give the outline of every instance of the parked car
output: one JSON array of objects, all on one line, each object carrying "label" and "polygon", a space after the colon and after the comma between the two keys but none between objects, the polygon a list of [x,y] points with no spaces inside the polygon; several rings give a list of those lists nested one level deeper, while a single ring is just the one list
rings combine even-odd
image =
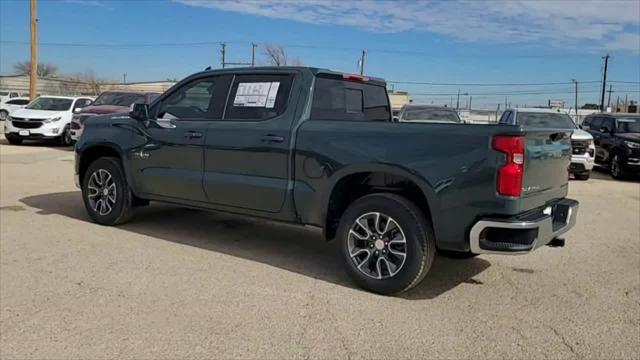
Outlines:
[{"label": "parked car", "polygon": [[326,239],[337,239],[348,272],[356,283],[368,290],[385,294],[401,292],[418,284],[430,269],[436,250],[454,251],[465,257],[483,253],[502,254],[524,254],[546,244],[563,245],[559,237],[574,226],[579,203],[566,197],[568,188],[567,169],[571,159],[570,129],[529,129],[508,125],[471,125],[392,122],[385,80],[305,67],[267,67],[206,71],[187,77],[161,96],[151,105],[135,103],[128,117],[121,114],[92,117],[85,122],[85,132],[76,145],[75,178],[89,216],[98,224],[115,225],[130,220],[135,207],[155,200],[194,208],[223,211],[323,228]]},{"label": "parked car", "polygon": [[530,108],[506,109],[499,120],[499,124],[517,125],[526,128],[558,128],[572,130],[571,139],[572,149],[571,164],[570,169],[574,176],[578,180],[588,180],[594,165],[595,149],[593,137],[587,132],[579,128],[574,122],[568,114],[552,109]]},{"label": "parked car", "polygon": [[463,123],[455,109],[445,107],[422,105],[404,105],[402,108],[398,117],[398,122],[415,122],[438,123]]},{"label": "parked car", "polygon": [[29,98],[25,97],[14,97],[0,104],[0,121],[6,120],[11,113],[16,110],[26,107],[30,100]]},{"label": "parked car", "polygon": [[600,165],[607,166],[612,176],[617,179],[623,178],[627,175],[640,173],[640,115],[628,113],[598,113],[587,116],[582,123],[582,128],[586,130],[592,134],[595,141],[596,151],[595,162]]},{"label": "parked car", "polygon": [[23,140],[37,140],[56,139],[61,145],[66,146],[71,145],[73,142],[70,135],[70,124],[73,113],[78,112],[83,108],[90,105],[94,99],[86,97],[42,96],[28,104],[25,108],[17,110],[11,114],[5,124],[5,137],[10,144],[16,145],[21,144]]},{"label": "parked car", "polygon": [[160,93],[152,92],[109,91],[103,93],[97,98],[93,104],[84,108],[79,112],[73,115],[72,121],[70,127],[71,138],[76,142],[82,134],[84,121],[92,116],[116,113],[125,113],[129,111],[129,107],[134,103],[144,103],[149,104],[160,95]]},{"label": "parked car", "polygon": [[18,91],[8,90],[0,90],[0,105],[1,105],[5,102],[13,98],[20,97],[21,95]]}]

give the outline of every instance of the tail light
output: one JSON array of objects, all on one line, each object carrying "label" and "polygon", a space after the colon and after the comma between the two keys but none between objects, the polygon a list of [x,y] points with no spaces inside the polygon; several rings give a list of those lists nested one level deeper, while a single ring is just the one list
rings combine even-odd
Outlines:
[{"label": "tail light", "polygon": [[520,196],[521,192],[524,170],[524,136],[495,136],[493,140],[492,148],[506,155],[506,161],[504,165],[499,168],[498,172],[497,187],[497,191],[500,195],[511,196]]},{"label": "tail light", "polygon": [[361,82],[365,82],[369,81],[369,77],[364,76],[360,75],[344,73],[343,75],[343,79],[351,81]]}]

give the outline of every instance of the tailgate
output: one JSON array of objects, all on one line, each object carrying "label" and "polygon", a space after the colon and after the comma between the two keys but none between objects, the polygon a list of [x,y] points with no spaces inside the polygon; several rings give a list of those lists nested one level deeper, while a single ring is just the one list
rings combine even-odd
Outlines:
[{"label": "tailgate", "polygon": [[566,197],[568,186],[568,169],[571,159],[571,144],[570,139],[572,131],[565,129],[527,129],[525,135],[525,164],[521,198],[531,200],[526,202],[532,205],[537,204],[541,205],[551,200]]}]

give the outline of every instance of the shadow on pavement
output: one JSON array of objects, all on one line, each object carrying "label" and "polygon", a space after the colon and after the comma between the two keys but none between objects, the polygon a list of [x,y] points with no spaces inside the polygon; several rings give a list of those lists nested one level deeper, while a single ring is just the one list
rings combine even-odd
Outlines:
[{"label": "shadow on pavement", "polygon": [[[136,210],[136,215],[130,223],[117,227],[119,229],[233,256],[258,262],[350,288],[355,288],[343,269],[337,241],[326,243],[320,230],[215,212],[192,210],[174,206],[153,203],[149,206]],[[430,272],[422,283],[400,297],[407,299],[432,299],[462,283],[481,285],[482,283],[472,278],[489,267],[490,263],[485,260],[477,258],[465,260],[451,259],[437,256]],[[91,222],[85,210],[79,191],[73,191],[32,196],[21,199],[24,204],[37,209],[40,215],[58,214],[82,221]]]}]

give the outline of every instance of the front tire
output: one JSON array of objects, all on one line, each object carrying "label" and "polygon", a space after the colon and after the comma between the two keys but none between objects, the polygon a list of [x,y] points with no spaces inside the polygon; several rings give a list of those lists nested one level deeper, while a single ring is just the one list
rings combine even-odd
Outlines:
[{"label": "front tire", "polygon": [[8,119],[8,112],[5,110],[1,110],[0,113],[0,121],[4,121]]},{"label": "front tire", "polygon": [[622,158],[618,153],[614,154],[610,162],[610,172],[611,176],[615,179],[624,179],[625,175],[622,160]]},{"label": "front tire", "polygon": [[14,145],[18,145],[22,144],[23,141],[24,140],[16,136],[9,134],[5,134],[5,137],[9,144]]},{"label": "front tire", "polygon": [[342,215],[337,233],[348,274],[361,288],[380,294],[392,294],[405,291],[417,285],[424,277],[432,265],[435,253],[435,238],[430,221],[424,215],[420,209],[407,199],[398,195],[386,193],[379,193],[362,197],[353,202]]},{"label": "front tire", "polygon": [[90,164],[83,177],[82,188],[82,194],[86,210],[94,222],[104,225],[117,225],[127,222],[133,216],[133,195],[130,190],[119,160],[113,157],[103,157],[96,160]]},{"label": "front tire", "polygon": [[66,125],[63,130],[62,134],[59,138],[59,145],[65,147],[71,146],[73,143],[73,139],[71,138],[70,127],[69,125]]}]

